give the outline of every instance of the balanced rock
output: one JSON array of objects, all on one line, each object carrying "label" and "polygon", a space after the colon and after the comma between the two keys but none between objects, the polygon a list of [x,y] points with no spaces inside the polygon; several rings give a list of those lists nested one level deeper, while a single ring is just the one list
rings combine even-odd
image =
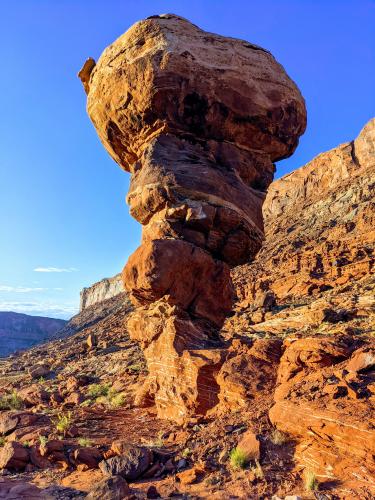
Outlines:
[{"label": "balanced rock", "polygon": [[215,379],[225,358],[225,349],[218,336],[218,331],[232,307],[233,295],[229,267],[250,261],[260,248],[263,238],[262,206],[267,188],[273,178],[274,162],[292,155],[306,126],[305,104],[298,88],[268,51],[250,43],[205,32],[181,17],[169,14],[149,18],[136,24],[104,51],[97,64],[88,59],[80,73],[87,96],[87,109],[103,145],[118,164],[132,175],[127,201],[132,215],[143,225],[142,244],[130,258],[123,272],[124,283],[133,303],[140,307],[130,316],[128,327],[131,336],[141,341],[148,364],[149,376],[139,400],[155,402],[159,416],[181,421],[191,414],[204,414],[217,404],[219,387]]}]

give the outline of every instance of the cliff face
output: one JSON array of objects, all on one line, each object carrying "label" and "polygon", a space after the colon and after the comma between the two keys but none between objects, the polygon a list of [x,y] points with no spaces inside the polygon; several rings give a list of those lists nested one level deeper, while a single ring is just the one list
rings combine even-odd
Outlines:
[{"label": "cliff face", "polygon": [[95,283],[89,287],[83,289],[80,294],[80,312],[95,304],[97,304],[105,300],[109,299],[118,295],[124,291],[123,283],[121,278],[121,274],[117,274],[116,276],[109,278],[105,278],[100,281]]},{"label": "cliff face", "polygon": [[313,296],[323,291],[350,284],[372,274],[374,265],[375,217],[374,207],[375,137],[375,120],[373,119],[363,129],[356,140],[341,145],[320,155],[303,167],[272,183],[264,204],[264,212],[266,240],[254,263],[236,268],[234,275],[239,301],[244,306],[249,305],[268,289],[275,294],[279,302],[283,303],[306,296]]},{"label": "cliff face", "polygon": [[25,349],[49,339],[67,323],[63,320],[44,317],[33,316],[12,312],[0,312],[0,357],[8,355],[17,350]]}]

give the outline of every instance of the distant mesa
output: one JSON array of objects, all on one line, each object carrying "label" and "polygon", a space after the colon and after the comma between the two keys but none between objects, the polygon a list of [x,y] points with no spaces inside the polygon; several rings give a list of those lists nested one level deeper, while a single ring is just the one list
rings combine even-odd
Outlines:
[{"label": "distant mesa", "polygon": [[121,272],[115,276],[110,278],[104,278],[101,280],[88,287],[83,288],[80,294],[80,306],[79,311],[81,312],[90,307],[105,300],[109,299],[116,296],[124,291],[124,287],[121,275]]},{"label": "distant mesa", "polygon": [[4,357],[18,350],[24,350],[44,341],[51,339],[59,330],[63,328],[67,321],[59,319],[55,319],[46,317],[32,316],[14,312],[0,312],[0,357]]}]

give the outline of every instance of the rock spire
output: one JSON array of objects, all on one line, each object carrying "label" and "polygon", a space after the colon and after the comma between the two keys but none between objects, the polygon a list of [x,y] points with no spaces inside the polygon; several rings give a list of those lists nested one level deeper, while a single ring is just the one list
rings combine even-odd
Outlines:
[{"label": "rock spire", "polygon": [[128,260],[123,272],[124,284],[136,309],[128,321],[129,334],[140,342],[148,363],[149,377],[138,398],[138,404],[156,404],[159,416],[180,421],[193,414],[205,414],[218,403],[220,388],[216,377],[227,352],[217,332],[232,309],[233,292],[229,267],[251,261],[261,246],[263,235],[262,205],[267,188],[273,179],[274,162],[292,155],[306,126],[306,113],[304,101],[298,89],[283,68],[267,50],[247,42],[206,32],[181,17],[170,14],[153,16],[137,23],[105,50],[96,64],[89,58],[80,73],[87,96],[87,110],[103,144],[114,160],[132,175],[127,200],[132,216],[143,225],[142,244]]}]

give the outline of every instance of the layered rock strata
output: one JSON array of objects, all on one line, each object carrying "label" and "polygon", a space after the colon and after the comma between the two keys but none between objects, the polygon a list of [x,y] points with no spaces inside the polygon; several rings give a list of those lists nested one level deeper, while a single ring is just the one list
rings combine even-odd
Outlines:
[{"label": "layered rock strata", "polygon": [[162,15],[149,18],[136,24],[104,51],[97,64],[90,58],[79,73],[88,96],[87,109],[104,146],[119,165],[132,174],[128,198],[131,214],[143,225],[142,244],[130,258],[123,272],[124,283],[132,301],[138,308],[130,317],[128,324],[130,335],[140,341],[148,364],[149,376],[138,402],[155,402],[159,416],[179,420],[193,414],[204,414],[219,402],[219,386],[216,379],[225,356],[225,349],[217,334],[232,306],[233,292],[229,267],[251,261],[261,246],[263,235],[262,205],[266,190],[273,178],[274,162],[292,154],[306,125],[305,105],[299,90],[269,52],[250,43],[205,32],[186,20],[174,15]]},{"label": "layered rock strata", "polygon": [[234,278],[240,305],[244,307],[254,303],[267,291],[272,292],[279,303],[287,303],[296,300],[357,282],[374,273],[375,253],[375,211],[374,204],[375,182],[375,119],[371,119],[364,127],[356,139],[321,154],[301,168],[273,182],[268,192],[263,209],[266,231],[266,240],[255,261],[235,269]]}]

